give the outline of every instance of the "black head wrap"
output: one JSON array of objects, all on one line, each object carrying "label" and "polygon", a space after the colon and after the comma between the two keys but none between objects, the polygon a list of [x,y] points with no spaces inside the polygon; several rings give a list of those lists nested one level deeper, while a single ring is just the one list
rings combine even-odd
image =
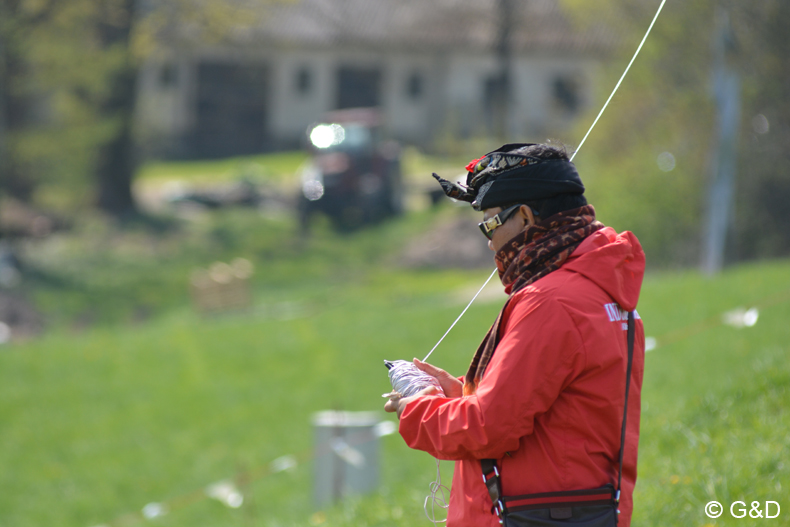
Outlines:
[{"label": "black head wrap", "polygon": [[582,195],[585,189],[575,167],[570,161],[559,159],[542,159],[525,153],[533,144],[507,144],[470,163],[466,166],[468,173],[465,187],[434,175],[449,198],[470,202],[475,210],[482,210],[501,206],[507,204],[540,200],[563,194]]}]

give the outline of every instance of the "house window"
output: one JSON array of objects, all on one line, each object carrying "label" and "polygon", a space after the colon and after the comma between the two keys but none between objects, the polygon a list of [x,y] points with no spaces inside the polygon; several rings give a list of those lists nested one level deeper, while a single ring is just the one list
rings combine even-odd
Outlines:
[{"label": "house window", "polygon": [[178,80],[178,72],[176,66],[173,64],[169,63],[161,66],[158,77],[159,84],[162,89],[166,89],[176,87]]},{"label": "house window", "polygon": [[483,93],[483,107],[484,111],[483,120],[483,124],[491,131],[497,131],[501,126],[503,122],[506,109],[507,99],[505,95],[505,86],[502,81],[502,77],[498,75],[492,75],[483,79],[483,83],[482,87]]},{"label": "house window", "polygon": [[422,75],[418,72],[414,72],[407,78],[406,93],[410,100],[415,101],[419,100],[422,97],[424,88],[424,80]]},{"label": "house window", "polygon": [[552,85],[552,95],[553,101],[556,107],[568,113],[572,114],[577,112],[581,106],[580,83],[576,75],[559,75],[554,78]]},{"label": "house window", "polygon": [[312,72],[306,67],[302,67],[297,71],[295,81],[297,94],[298,93],[301,95],[306,95],[311,92],[312,86]]},{"label": "house window", "polygon": [[196,155],[203,158],[236,156],[263,152],[271,148],[272,143],[268,132],[269,94],[271,80],[270,69],[267,64],[255,62],[229,62],[221,61],[202,61],[198,64],[196,75],[195,123],[192,131],[191,146]]},{"label": "house window", "polygon": [[380,69],[374,67],[370,68],[350,67],[342,66],[337,69],[337,96],[336,109],[340,109],[360,107],[372,107],[379,106],[381,102],[381,83],[382,74]]},{"label": "house window", "polygon": [[502,98],[502,84],[499,77],[495,76],[488,76],[483,81],[483,100],[485,109],[490,112],[498,100]]}]

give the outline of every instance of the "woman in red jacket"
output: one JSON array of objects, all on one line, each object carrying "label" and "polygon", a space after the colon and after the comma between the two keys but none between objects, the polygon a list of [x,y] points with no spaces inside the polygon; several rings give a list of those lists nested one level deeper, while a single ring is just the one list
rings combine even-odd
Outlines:
[{"label": "woman in red jacket", "polygon": [[[584,186],[564,150],[549,145],[509,144],[469,164],[466,187],[438,178],[448,196],[469,202],[484,214],[480,228],[489,240],[503,285],[510,297],[478,349],[463,380],[415,359],[415,366],[439,379],[445,395],[437,396],[429,389],[416,396],[389,400],[384,409],[399,413],[401,435],[411,448],[423,450],[440,459],[456,461],[447,520],[448,527],[499,525],[481,471],[480,459],[496,459],[501,474],[502,492],[506,496],[594,488],[617,483],[621,427],[624,408],[627,358],[626,327],[627,312],[636,308],[644,270],[644,254],[636,237],[628,231],[620,234],[596,221],[594,209],[583,196]],[[631,378],[618,524],[630,526],[639,434],[640,396],[644,365],[644,331],[636,314],[634,357]]]}]

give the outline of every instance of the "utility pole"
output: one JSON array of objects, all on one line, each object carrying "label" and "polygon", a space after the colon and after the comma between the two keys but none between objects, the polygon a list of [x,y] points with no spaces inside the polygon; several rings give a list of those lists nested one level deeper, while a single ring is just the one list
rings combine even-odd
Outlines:
[{"label": "utility pole", "polygon": [[95,168],[98,186],[98,207],[118,218],[130,217],[138,213],[132,190],[132,184],[135,168],[135,152],[132,127],[136,98],[136,84],[138,69],[131,51],[131,38],[134,24],[138,22],[138,0],[122,0],[118,5],[123,15],[118,21],[113,20],[108,11],[103,14],[103,18],[98,27],[98,33],[101,44],[105,50],[123,48],[123,61],[112,74],[109,82],[110,94],[101,104],[99,109],[103,118],[109,117],[118,121],[119,127],[116,133],[104,144],[99,148],[96,168]]},{"label": "utility pole", "polygon": [[723,265],[727,233],[730,222],[736,169],[738,128],[740,121],[740,78],[733,64],[737,47],[729,16],[729,10],[724,7],[718,7],[716,13],[716,24],[714,50],[713,90],[717,112],[716,129],[712,160],[712,177],[708,198],[702,258],[702,271],[711,277],[720,271]]},{"label": "utility pole", "polygon": [[500,140],[507,142],[507,136],[512,133],[512,63],[512,29],[514,25],[515,0],[498,0],[498,29],[496,45],[496,55],[498,70],[496,77],[496,87],[493,108],[495,112],[494,119],[494,132]]},{"label": "utility pole", "polygon": [[6,28],[2,25],[4,20],[7,20],[6,6],[0,0],[0,186],[4,183],[8,175],[8,171],[7,167],[9,163],[6,136],[6,114],[7,108],[5,94],[7,89],[7,82],[8,78],[6,69],[5,50],[4,41]]}]

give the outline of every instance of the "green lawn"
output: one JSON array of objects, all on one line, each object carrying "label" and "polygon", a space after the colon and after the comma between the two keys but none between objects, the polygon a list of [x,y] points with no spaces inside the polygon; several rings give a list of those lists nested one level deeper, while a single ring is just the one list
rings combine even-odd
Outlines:
[{"label": "green lawn", "polygon": [[202,183],[224,181],[231,181],[243,178],[276,181],[292,177],[301,164],[307,160],[307,153],[299,151],[228,158],[211,161],[202,160],[192,161],[160,161],[149,162],[139,169],[136,180],[142,182],[179,180]]},{"label": "green lawn", "polygon": [[[95,301],[97,310],[111,309],[113,292],[133,288],[133,279],[125,283],[123,262],[171,270],[144,287],[154,299],[160,286],[182,296],[161,303],[155,317],[140,325],[113,322],[74,334],[67,324],[38,339],[0,349],[0,520],[2,527],[125,525],[146,524],[139,511],[150,502],[165,502],[171,511],[150,523],[169,526],[248,525],[279,526],[304,525],[353,526],[426,525],[421,503],[435,474],[434,460],[425,454],[408,450],[397,435],[382,438],[383,487],[369,498],[352,500],[316,515],[311,505],[311,413],[324,409],[379,410],[389,385],[381,359],[423,357],[461,310],[457,292],[484,282],[488,271],[404,271],[393,267],[387,254],[437,213],[429,212],[348,236],[322,231],[309,240],[285,242],[270,228],[286,224],[262,222],[233,214],[211,227],[222,231],[207,249],[197,242],[184,254],[174,249],[155,259],[114,257],[116,275],[93,296],[70,289],[65,297],[77,306]],[[783,499],[790,485],[787,442],[790,371],[788,356],[790,308],[790,261],[737,266],[710,280],[690,271],[648,275],[639,307],[648,335],[657,338],[658,348],[647,353],[635,525],[742,525],[726,514],[714,522],[702,513],[707,501],[779,501],[784,509],[775,524],[787,524],[790,502]],[[239,247],[247,247],[256,263],[256,309],[239,315],[201,319],[187,307],[183,284],[166,286],[195,262],[237,254]],[[495,302],[478,302],[434,354],[434,363],[460,375],[500,306]],[[201,493],[208,484],[235,477],[246,498],[242,508],[230,509]],[[720,324],[721,313],[739,306],[761,308],[756,326],[738,329]],[[293,471],[270,474],[269,462],[290,453],[302,461]],[[84,272],[100,273],[108,261],[73,258],[94,265],[67,275],[91,285]],[[60,298],[54,288],[41,296],[54,307]],[[443,462],[443,478],[451,480],[451,464]]]},{"label": "green lawn", "polygon": [[[298,169],[309,160],[309,154],[305,151],[290,151],[288,152],[236,157],[214,160],[178,161],[149,161],[141,167],[136,176],[136,184],[146,185],[176,181],[200,184],[206,184],[239,180],[245,178],[260,183],[279,184],[296,182]],[[466,155],[456,155],[452,157],[425,154],[413,147],[404,147],[402,151],[401,161],[403,174],[410,181],[419,183],[426,188],[436,184],[430,176],[431,172],[438,172],[444,175],[452,176],[464,173],[464,167],[469,161]]]}]

